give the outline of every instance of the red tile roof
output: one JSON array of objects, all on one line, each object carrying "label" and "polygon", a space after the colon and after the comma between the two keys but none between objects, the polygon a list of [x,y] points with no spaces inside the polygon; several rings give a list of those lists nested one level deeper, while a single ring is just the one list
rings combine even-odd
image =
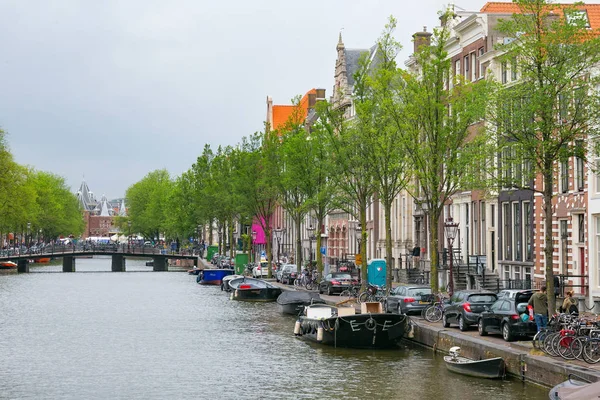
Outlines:
[{"label": "red tile roof", "polygon": [[[600,29],[600,4],[583,4],[579,5],[571,4],[557,3],[557,4],[548,4],[548,11],[552,11],[559,15],[562,15],[562,9],[566,7],[572,7],[578,9],[587,11],[590,26],[592,30]],[[507,14],[520,13],[521,9],[518,4],[510,2],[488,2],[482,7],[481,12],[491,14]]]},{"label": "red tile roof", "polygon": [[[316,94],[316,89],[313,88],[306,93],[301,99],[298,107],[300,107],[300,112],[296,114],[295,111],[297,106],[293,105],[273,105],[273,124],[272,129],[276,130],[284,126],[291,118],[296,117],[303,119],[307,117],[309,104],[308,101],[308,94]],[[293,121],[300,123],[303,121]]]}]

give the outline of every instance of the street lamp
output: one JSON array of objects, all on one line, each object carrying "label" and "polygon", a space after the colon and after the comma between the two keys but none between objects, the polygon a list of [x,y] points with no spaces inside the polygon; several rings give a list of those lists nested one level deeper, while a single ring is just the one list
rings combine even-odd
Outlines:
[{"label": "street lamp", "polygon": [[27,225],[27,237],[26,244],[28,251],[30,247],[30,237],[31,222],[28,222]]},{"label": "street lamp", "polygon": [[251,234],[252,242],[251,244],[253,256],[253,261],[256,262],[256,257],[254,245],[257,236],[257,232],[256,231],[252,231]]},{"label": "street lamp", "polygon": [[132,241],[131,234],[131,226],[132,224],[131,220],[129,220],[127,221],[128,229],[128,251],[130,251],[131,241]]},{"label": "street lamp", "polygon": [[273,230],[277,243],[277,261],[279,266],[280,260],[280,252],[281,254],[280,248],[280,244],[281,240],[284,230],[279,227],[277,227],[277,228]]},{"label": "street lamp", "polygon": [[447,239],[449,255],[450,259],[449,266],[450,274],[449,285],[449,295],[452,296],[454,291],[453,272],[453,259],[452,246],[457,234],[459,223],[453,221],[452,217],[448,217],[445,222],[444,226]]},{"label": "street lamp", "polygon": [[309,233],[308,240],[309,238],[309,270],[312,269],[312,241],[316,238],[314,234],[315,229],[311,224],[310,226],[306,228],[308,233]]}]

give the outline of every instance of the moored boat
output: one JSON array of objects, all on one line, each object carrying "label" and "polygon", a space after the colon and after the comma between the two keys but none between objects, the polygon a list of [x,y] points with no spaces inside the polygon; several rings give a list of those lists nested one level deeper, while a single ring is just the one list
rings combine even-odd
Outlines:
[{"label": "moored boat", "polygon": [[491,358],[482,360],[473,360],[460,356],[460,347],[454,347],[450,348],[448,356],[444,356],[444,360],[448,369],[453,372],[469,376],[483,378],[493,379],[503,377],[505,374],[505,367],[503,359],[500,357]]},{"label": "moored boat", "polygon": [[286,290],[281,293],[276,300],[282,313],[299,316],[304,313],[305,307],[314,304],[324,304],[325,302],[317,293],[302,291]]},{"label": "moored boat", "polygon": [[[373,349],[394,347],[407,331],[409,324],[409,318],[404,314],[397,314],[377,312],[364,312],[358,315],[353,307],[338,307],[319,304],[305,307],[306,314],[299,317],[295,325],[294,334],[322,344],[338,347]],[[380,303],[375,303],[378,307],[379,311],[381,307]],[[361,306],[373,304],[364,302]]]},{"label": "moored boat", "polygon": [[7,270],[9,270],[16,269],[18,265],[15,263],[11,261],[0,261],[0,269]]},{"label": "moored boat", "polygon": [[230,292],[233,290],[232,289],[229,284],[230,281],[234,279],[242,278],[245,276],[234,274],[236,275],[231,275],[225,276],[222,280],[221,286],[221,290],[228,291],[226,292]]},{"label": "moored boat", "polygon": [[552,400],[570,400],[593,399],[597,399],[600,393],[600,382],[591,383],[586,379],[578,376],[574,374],[570,374],[567,380],[557,385],[550,390],[549,397]]},{"label": "moored boat", "polygon": [[51,259],[50,257],[43,257],[39,258],[34,258],[34,263],[49,263]]},{"label": "moored boat", "polygon": [[229,280],[229,285],[232,290],[230,299],[243,301],[266,302],[275,301],[282,291],[282,289],[263,280],[246,277],[242,277],[240,278]]},{"label": "moored boat", "polygon": [[203,269],[198,275],[196,279],[197,283],[204,285],[216,285],[221,286],[222,280],[225,276],[232,275],[234,271],[231,269]]}]

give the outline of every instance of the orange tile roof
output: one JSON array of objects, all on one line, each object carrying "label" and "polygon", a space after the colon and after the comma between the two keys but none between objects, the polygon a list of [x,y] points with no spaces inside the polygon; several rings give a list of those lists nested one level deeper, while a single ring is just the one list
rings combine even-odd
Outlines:
[{"label": "orange tile roof", "polygon": [[[273,124],[272,129],[276,130],[284,126],[290,119],[296,115],[303,119],[307,117],[309,104],[308,101],[308,94],[316,94],[316,90],[314,88],[310,90],[302,97],[298,106],[294,105],[273,105]],[[300,107],[300,113],[295,115],[296,107]],[[296,122],[302,122],[301,120]]]},{"label": "orange tile roof", "polygon": [[[592,30],[600,29],[600,4],[580,4],[582,5],[558,3],[557,4],[548,4],[548,11],[553,11],[560,15],[562,14],[562,9],[566,7],[574,7],[574,8],[587,11],[590,27]],[[481,11],[482,13],[497,14],[507,14],[520,13],[521,9],[519,5],[515,3],[503,2],[488,2],[482,7]]]}]

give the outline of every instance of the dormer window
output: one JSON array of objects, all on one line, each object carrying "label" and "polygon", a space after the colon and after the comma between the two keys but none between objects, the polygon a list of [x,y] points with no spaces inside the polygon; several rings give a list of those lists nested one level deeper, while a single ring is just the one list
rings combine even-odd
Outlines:
[{"label": "dormer window", "polygon": [[571,10],[567,12],[566,11],[565,15],[567,22],[572,25],[575,25],[587,28],[590,28],[589,18],[586,10]]}]

